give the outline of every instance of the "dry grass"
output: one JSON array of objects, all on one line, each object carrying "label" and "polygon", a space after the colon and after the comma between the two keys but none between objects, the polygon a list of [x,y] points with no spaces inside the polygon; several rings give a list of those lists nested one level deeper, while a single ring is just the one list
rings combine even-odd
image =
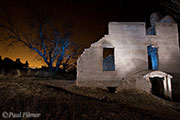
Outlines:
[{"label": "dry grass", "polygon": [[42,113],[40,120],[127,120],[131,119],[154,120],[178,120],[180,117],[180,103],[177,103],[163,100],[136,89],[126,90],[122,90],[115,94],[102,89],[77,87],[74,81],[60,80],[48,80],[32,78],[9,79],[5,78],[0,80],[0,97],[1,95],[0,103],[0,112],[6,111],[19,112],[27,111],[37,113]]}]

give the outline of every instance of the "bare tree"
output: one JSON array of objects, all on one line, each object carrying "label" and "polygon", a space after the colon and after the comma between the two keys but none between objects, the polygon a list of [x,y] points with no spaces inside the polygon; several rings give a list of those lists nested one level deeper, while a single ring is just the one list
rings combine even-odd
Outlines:
[{"label": "bare tree", "polygon": [[167,12],[177,19],[178,20],[180,20],[180,0],[161,0],[161,5],[165,6],[165,8],[166,12]]},{"label": "bare tree", "polygon": [[13,18],[13,17],[10,13],[2,0],[1,1],[1,8],[2,14],[1,12],[0,27],[1,33],[3,33],[4,39],[5,40],[9,40],[10,45],[16,44],[17,42],[21,43],[28,48],[36,52],[40,56],[44,59],[43,60],[47,65],[50,69],[52,71],[57,72],[61,64],[66,70],[70,60],[75,58],[78,56],[77,47],[71,40],[70,42],[71,36],[71,26],[69,25],[65,25],[63,32],[59,32],[58,27],[56,27],[52,24],[52,20],[50,16],[41,11],[36,11],[35,8],[31,9],[30,16],[27,21],[19,22]]}]

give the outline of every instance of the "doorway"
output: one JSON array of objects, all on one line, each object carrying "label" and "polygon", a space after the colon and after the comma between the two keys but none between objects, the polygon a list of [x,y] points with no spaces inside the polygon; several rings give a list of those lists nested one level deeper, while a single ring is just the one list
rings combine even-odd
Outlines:
[{"label": "doorway", "polygon": [[174,77],[172,76],[171,75],[161,71],[151,71],[151,72],[145,75],[144,77],[148,84],[146,87],[147,88],[147,92],[166,99],[172,99],[172,90],[171,79]]},{"label": "doorway", "polygon": [[152,87],[151,90],[152,94],[153,94],[159,97],[164,98],[165,97],[164,94],[164,87],[163,82],[164,78],[162,77],[152,77],[154,78],[150,78],[151,83]]}]

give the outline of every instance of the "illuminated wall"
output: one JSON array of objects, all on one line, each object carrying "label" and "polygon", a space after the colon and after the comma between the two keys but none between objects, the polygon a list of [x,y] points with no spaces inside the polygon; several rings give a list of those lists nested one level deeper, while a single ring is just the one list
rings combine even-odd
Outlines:
[{"label": "illuminated wall", "polygon": [[[178,34],[177,24],[171,23],[167,24],[163,23],[156,23],[156,35],[146,35],[145,22],[109,22],[109,34],[105,36],[97,42],[92,44],[89,49],[85,49],[83,53],[78,60],[77,71],[77,84],[80,86],[88,86],[111,87],[115,87],[120,86],[123,88],[131,88],[135,86],[136,81],[132,78],[137,72],[148,70],[148,56],[152,57],[151,58],[152,66],[152,70],[160,70],[166,72],[176,72],[174,73],[180,72],[180,65],[179,61],[180,61],[179,51]],[[103,71],[103,48],[114,48],[114,53],[115,71]],[[147,51],[151,49],[152,52]],[[152,47],[155,46],[155,48]]]}]

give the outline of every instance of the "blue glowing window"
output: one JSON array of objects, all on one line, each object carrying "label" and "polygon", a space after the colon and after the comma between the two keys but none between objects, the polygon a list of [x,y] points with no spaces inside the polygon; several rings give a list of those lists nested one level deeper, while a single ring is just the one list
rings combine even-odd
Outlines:
[{"label": "blue glowing window", "polygon": [[103,48],[103,71],[115,71],[114,55],[114,48]]},{"label": "blue glowing window", "polygon": [[158,48],[154,47],[151,45],[150,45],[147,47],[148,51],[148,60],[149,70],[158,70],[158,53],[157,52]]}]

